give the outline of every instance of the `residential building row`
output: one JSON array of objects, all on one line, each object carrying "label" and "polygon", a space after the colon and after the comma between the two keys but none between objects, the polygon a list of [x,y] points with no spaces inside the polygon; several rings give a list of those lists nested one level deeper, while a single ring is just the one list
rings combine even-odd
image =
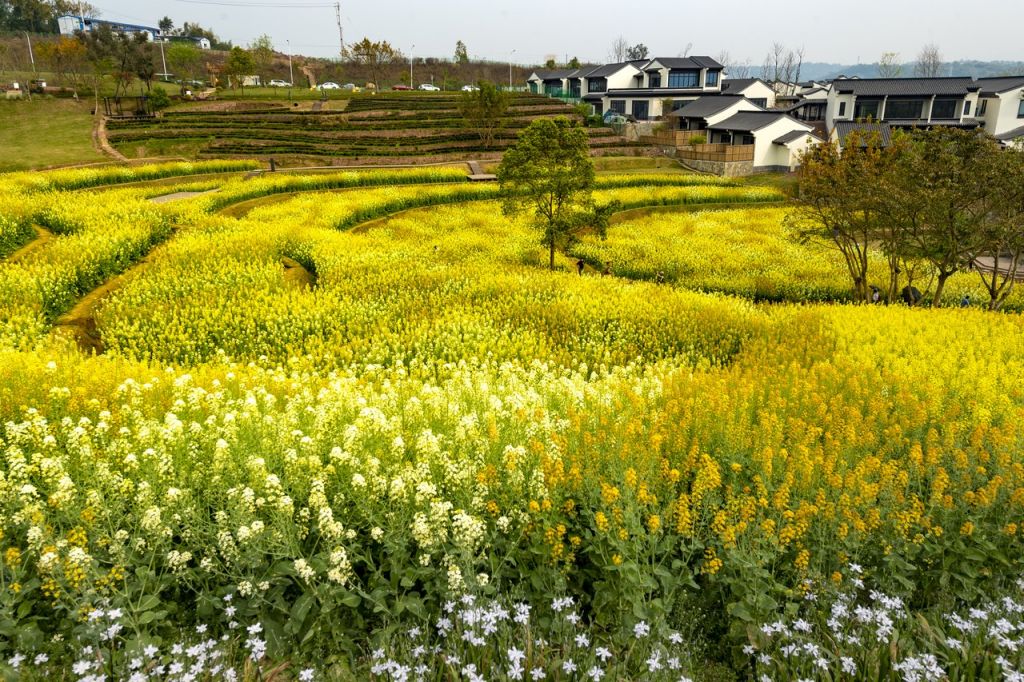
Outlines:
[{"label": "residential building row", "polygon": [[700,151],[680,147],[686,154],[738,158],[734,150],[719,150],[722,145],[750,147],[745,155],[753,160],[753,171],[794,168],[805,146],[829,139],[842,143],[853,130],[875,130],[887,139],[893,129],[944,126],[984,130],[1006,145],[1024,147],[1024,76],[993,78],[947,77],[929,78],[837,78],[829,82],[769,83],[757,78],[728,78],[724,66],[706,55],[680,58],[658,58],[574,69],[534,71],[527,80],[530,91],[591,104],[596,115],[614,112],[638,122],[658,120],[675,131],[686,131],[677,140],[703,139]]},{"label": "residential building row", "polygon": [[168,42],[189,42],[202,49],[211,49],[211,44],[208,38],[201,36],[167,36],[157,27],[105,20],[81,15],[63,15],[58,18],[58,27],[61,35],[73,35],[78,32],[88,33],[103,26],[109,27],[112,31],[131,35],[138,34],[144,35],[149,42],[157,41]]}]

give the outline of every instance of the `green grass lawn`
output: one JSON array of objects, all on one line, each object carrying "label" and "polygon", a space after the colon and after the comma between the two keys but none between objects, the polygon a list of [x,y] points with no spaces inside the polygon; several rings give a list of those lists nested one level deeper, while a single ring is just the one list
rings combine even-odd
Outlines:
[{"label": "green grass lawn", "polygon": [[103,161],[107,159],[94,149],[91,137],[93,120],[90,114],[92,100],[79,101],[33,96],[32,100],[0,100],[0,171],[25,170],[52,166]]}]

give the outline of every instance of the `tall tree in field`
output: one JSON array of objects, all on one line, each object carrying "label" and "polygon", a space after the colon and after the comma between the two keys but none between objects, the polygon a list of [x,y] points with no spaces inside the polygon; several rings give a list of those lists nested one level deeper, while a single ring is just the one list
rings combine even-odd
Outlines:
[{"label": "tall tree in field", "polygon": [[899,60],[899,53],[895,52],[884,52],[880,58],[877,66],[878,76],[882,78],[897,78],[901,76],[903,67]]},{"label": "tall tree in field", "polygon": [[76,90],[80,87],[82,75],[88,63],[86,46],[79,40],[70,36],[63,36],[57,40],[40,44],[37,50],[39,57],[48,63],[52,72],[64,83]]},{"label": "tall tree in field", "polygon": [[99,116],[99,109],[98,102],[103,82],[106,77],[115,74],[116,63],[113,55],[115,50],[115,37],[109,26],[103,25],[88,33],[76,32],[76,37],[86,48],[86,59],[91,68],[90,78],[95,100],[94,110]]},{"label": "tall tree in field", "polygon": [[459,64],[467,64],[469,61],[469,56],[467,46],[462,40],[458,40],[455,48],[454,57],[454,61]]},{"label": "tall tree in field", "polygon": [[999,310],[1013,291],[1015,286],[1019,267],[1024,266],[1024,153],[1009,151],[1000,154],[995,160],[998,171],[994,176],[996,200],[993,211],[983,230],[987,258],[984,267],[975,267],[989,296],[989,310]]},{"label": "tall tree in field", "polygon": [[886,207],[878,190],[877,179],[890,173],[891,161],[878,136],[864,137],[853,134],[847,138],[845,152],[841,153],[836,144],[824,144],[811,148],[804,156],[801,171],[797,209],[787,217],[787,223],[805,241],[818,241],[836,248],[842,256],[852,283],[856,301],[870,301],[870,284],[868,280],[869,252],[885,219]]},{"label": "tall tree in field", "polygon": [[167,64],[182,81],[193,80],[202,63],[202,54],[200,50],[191,44],[183,42],[176,42],[167,47],[166,54]]},{"label": "tall tree in field", "polygon": [[986,233],[1004,187],[1000,157],[1002,153],[994,140],[971,131],[938,128],[912,133],[906,154],[901,155],[898,165],[899,178],[887,193],[899,211],[898,218],[908,225],[909,235],[918,256],[931,264],[936,274],[936,286],[933,296],[933,305],[939,304],[948,279],[968,265],[975,255],[985,250]]},{"label": "tall tree in field", "polygon": [[239,86],[244,94],[245,76],[252,75],[255,67],[253,59],[250,53],[241,47],[236,46],[231,49],[223,71],[229,78],[232,88]]},{"label": "tall tree in field", "polygon": [[402,54],[386,41],[374,42],[365,37],[360,41],[347,48],[347,53],[358,62],[367,66],[370,71],[375,88],[379,90],[379,75],[382,69],[400,59]]},{"label": "tall tree in field", "polygon": [[589,155],[588,137],[584,129],[564,118],[534,120],[520,135],[516,144],[506,152],[497,173],[501,190],[503,213],[508,216],[526,213],[531,214],[543,234],[542,243],[549,249],[549,268],[554,269],[556,248],[570,243],[581,230],[591,229],[603,237],[614,205],[596,207],[592,195],[595,178],[594,166]]},{"label": "tall tree in field", "polygon": [[249,46],[248,50],[252,57],[254,66],[254,73],[259,75],[264,81],[273,62],[274,54],[273,42],[269,35],[264,34],[255,39]]},{"label": "tall tree in field", "polygon": [[943,64],[943,57],[937,45],[931,43],[924,46],[919,53],[914,66],[914,75],[918,77],[937,77],[941,75]]},{"label": "tall tree in field", "polygon": [[477,90],[470,92],[464,92],[459,103],[459,110],[468,126],[476,129],[480,136],[482,144],[488,147],[492,146],[497,132],[504,123],[510,100],[509,93],[486,81],[479,81]]},{"label": "tall tree in field", "polygon": [[172,35],[174,30],[174,22],[170,17],[165,15],[159,22],[158,26],[162,34],[167,35]]}]

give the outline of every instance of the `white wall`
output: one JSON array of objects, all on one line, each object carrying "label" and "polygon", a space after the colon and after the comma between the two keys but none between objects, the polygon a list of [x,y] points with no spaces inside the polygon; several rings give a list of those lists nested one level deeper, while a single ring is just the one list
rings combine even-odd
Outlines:
[{"label": "white wall", "polygon": [[754,160],[754,167],[777,166],[791,167],[791,157],[789,148],[779,145],[775,145],[773,141],[785,134],[796,130],[810,131],[810,127],[797,121],[781,117],[779,120],[754,132],[755,143]]},{"label": "white wall", "polygon": [[[999,135],[1024,126],[1024,118],[1018,118],[1017,114],[1020,106],[1022,93],[1024,88],[1018,88],[1002,94],[994,101],[990,100],[986,117],[986,131],[993,135]],[[996,111],[993,115],[993,105],[997,103]],[[992,127],[988,124],[991,115]]]},{"label": "white wall", "polygon": [[725,94],[741,94],[746,97],[752,99],[766,99],[766,108],[774,108],[776,101],[776,93],[774,89],[761,81],[754,81],[753,83],[742,90],[736,91],[730,89]]},{"label": "white wall", "polygon": [[[827,102],[826,113],[826,122],[830,130],[834,125],[834,120],[853,120],[854,96],[850,94],[839,95],[834,91],[830,91]],[[839,105],[844,102],[846,105],[846,110],[841,118],[839,114]]]}]

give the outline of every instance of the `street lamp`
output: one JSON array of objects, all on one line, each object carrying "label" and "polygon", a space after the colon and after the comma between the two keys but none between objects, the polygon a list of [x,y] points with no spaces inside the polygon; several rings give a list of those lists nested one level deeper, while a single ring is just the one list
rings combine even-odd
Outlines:
[{"label": "street lamp", "polygon": [[290,48],[290,40],[286,39],[286,43],[288,51],[289,69],[289,83],[293,85],[294,83],[292,64],[292,54]]},{"label": "street lamp", "polygon": [[509,67],[509,89],[513,88],[512,87],[512,60],[517,50],[513,49],[510,54]]},{"label": "street lamp", "polygon": [[410,88],[413,88],[413,52],[415,48],[415,44],[412,44],[410,51],[410,57],[409,70],[410,76],[409,75],[410,84],[409,82]]}]

